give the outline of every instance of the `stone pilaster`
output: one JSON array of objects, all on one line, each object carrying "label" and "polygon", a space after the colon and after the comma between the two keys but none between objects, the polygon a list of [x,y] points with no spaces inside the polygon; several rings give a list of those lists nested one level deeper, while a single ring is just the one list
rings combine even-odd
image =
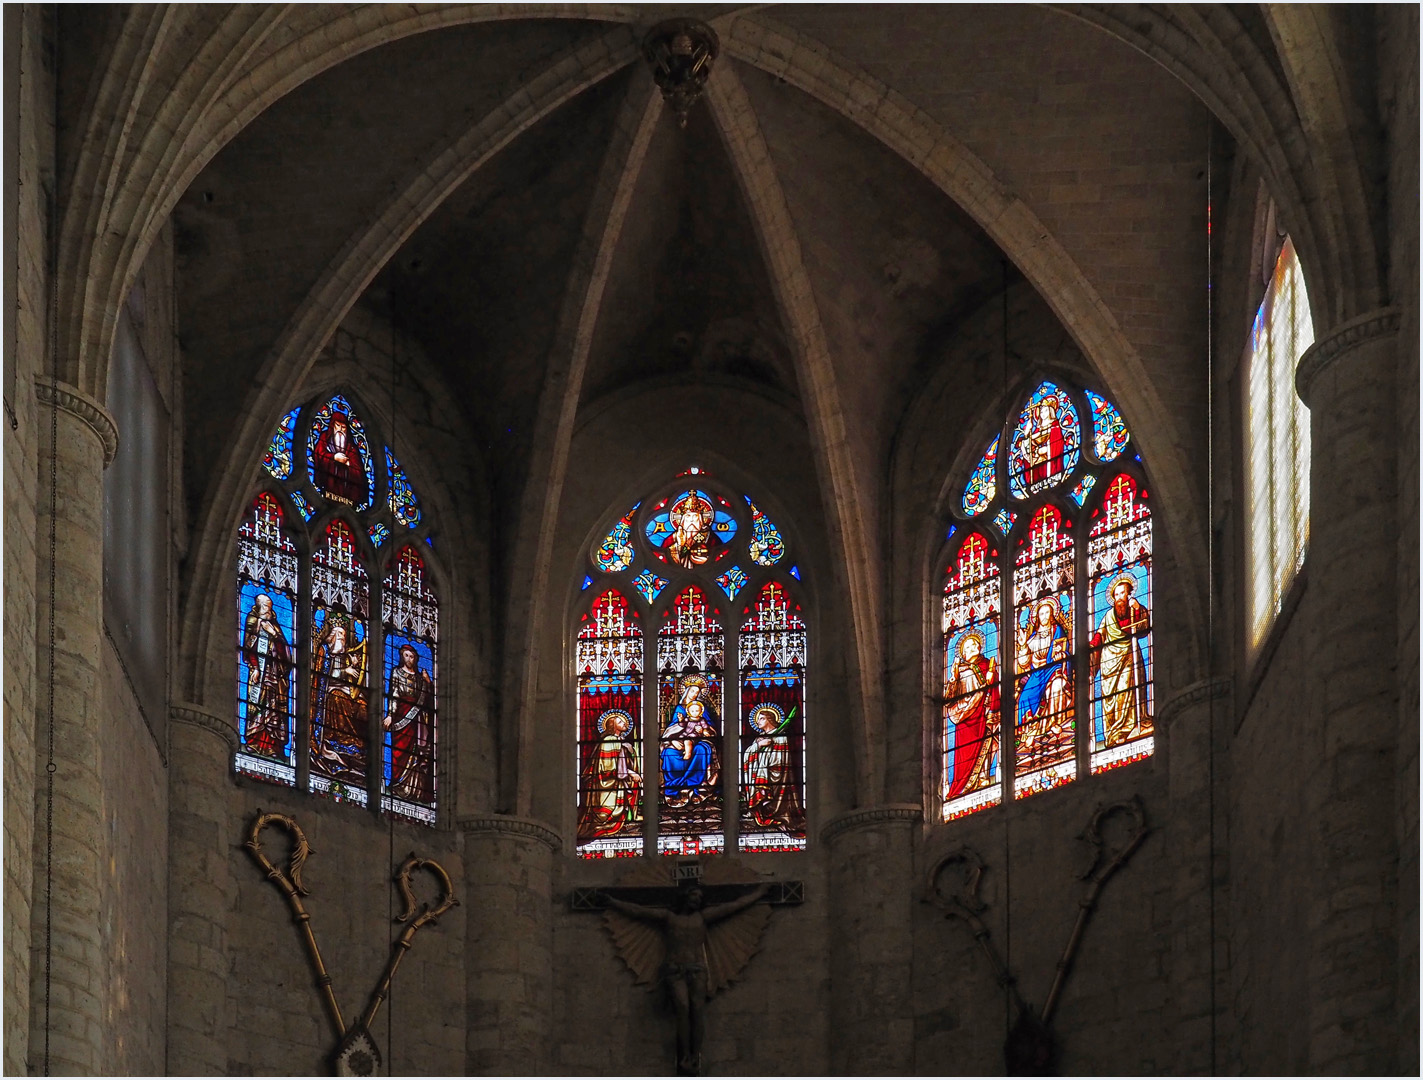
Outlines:
[{"label": "stone pilaster", "polygon": [[[45,377],[36,377],[40,434],[38,629],[39,641],[36,746],[34,881],[32,924],[30,1069],[55,1074],[91,1074],[107,1072],[102,1057],[102,997],[106,961],[101,945],[101,876],[107,845],[101,809],[100,754],[101,699],[99,673],[103,644],[103,471],[117,447],[116,426],[103,406],[81,390]],[[52,729],[53,765],[49,768]]]},{"label": "stone pilaster", "polygon": [[914,1048],[912,982],[914,882],[913,837],[922,813],[918,804],[895,804],[856,809],[830,820],[821,832],[829,851],[831,941],[831,1067],[834,1072],[853,1075],[906,1074],[913,1072]]},{"label": "stone pilaster", "polygon": [[1398,727],[1394,702],[1396,650],[1395,550],[1386,539],[1395,536],[1395,395],[1397,312],[1387,309],[1350,321],[1317,341],[1301,359],[1295,382],[1311,414],[1311,520],[1308,559],[1312,686],[1322,726],[1323,744],[1308,749],[1310,791],[1316,805],[1318,863],[1311,901],[1310,1069],[1327,1073],[1391,1073],[1397,1071],[1396,954],[1397,833],[1393,790]]},{"label": "stone pilaster", "polygon": [[460,819],[464,844],[467,981],[467,1071],[472,1075],[524,1075],[548,1073],[556,1040],[552,1038],[552,880],[554,856],[560,845],[559,834],[541,822],[490,813]]},{"label": "stone pilaster", "polygon": [[228,852],[233,842],[228,776],[238,738],[233,723],[199,706],[183,704],[170,709],[169,914],[167,1071],[171,1075],[220,1075],[228,1070],[226,1001],[231,973],[227,917],[235,902],[235,887]]},{"label": "stone pilaster", "polygon": [[[1165,829],[1175,868],[1175,896],[1172,909],[1170,992],[1175,1008],[1177,1052],[1172,1071],[1189,1075],[1214,1075],[1222,1068],[1213,1057],[1211,953],[1225,928],[1217,925],[1214,941],[1211,934],[1212,875],[1216,873],[1216,855],[1211,842],[1211,734],[1229,725],[1229,679],[1212,679],[1194,683],[1173,696],[1160,708],[1156,721],[1158,738],[1167,745],[1170,813]],[[1217,911],[1223,908],[1222,898],[1216,899]],[[1225,970],[1224,955],[1218,970]]]}]

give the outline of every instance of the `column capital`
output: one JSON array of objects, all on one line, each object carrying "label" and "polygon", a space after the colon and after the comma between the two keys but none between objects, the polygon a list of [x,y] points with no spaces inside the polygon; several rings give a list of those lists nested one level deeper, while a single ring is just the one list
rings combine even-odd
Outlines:
[{"label": "column capital", "polygon": [[228,719],[221,717],[202,706],[191,703],[181,702],[170,705],[169,714],[172,722],[192,726],[209,733],[223,740],[230,751],[235,752],[238,747],[238,736],[235,727]]},{"label": "column capital", "polygon": [[105,468],[114,460],[118,446],[118,431],[113,417],[101,403],[79,388],[45,375],[35,375],[36,396],[42,404],[68,412],[86,424],[98,438],[103,449]]},{"label": "column capital", "polygon": [[911,824],[920,820],[922,816],[922,808],[919,804],[897,803],[857,808],[832,818],[821,830],[821,841],[830,844],[847,832],[875,825],[890,823],[902,823]]},{"label": "column capital", "polygon": [[467,833],[491,833],[532,839],[542,843],[555,853],[560,850],[562,843],[559,833],[549,826],[536,820],[509,815],[489,814],[475,814],[460,817],[457,822],[458,830]]},{"label": "column capital", "polygon": [[1297,366],[1294,383],[1300,397],[1311,410],[1316,404],[1311,398],[1312,389],[1319,375],[1337,360],[1369,342],[1396,336],[1400,325],[1400,313],[1397,308],[1389,307],[1375,310],[1345,322],[1317,340],[1302,356]]},{"label": "column capital", "polygon": [[1178,713],[1194,705],[1228,696],[1232,688],[1232,679],[1223,676],[1199,681],[1186,687],[1166,701],[1159,709],[1156,720],[1158,725],[1168,724]]}]

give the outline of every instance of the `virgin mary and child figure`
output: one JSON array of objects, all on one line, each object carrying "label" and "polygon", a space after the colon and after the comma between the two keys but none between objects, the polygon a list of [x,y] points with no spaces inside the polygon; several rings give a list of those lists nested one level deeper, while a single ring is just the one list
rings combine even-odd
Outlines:
[{"label": "virgin mary and child figure", "polygon": [[714,741],[719,720],[715,711],[710,682],[706,677],[693,674],[681,679],[678,702],[662,735],[660,751],[664,804],[670,807],[684,807],[713,790],[720,774],[720,761]]}]

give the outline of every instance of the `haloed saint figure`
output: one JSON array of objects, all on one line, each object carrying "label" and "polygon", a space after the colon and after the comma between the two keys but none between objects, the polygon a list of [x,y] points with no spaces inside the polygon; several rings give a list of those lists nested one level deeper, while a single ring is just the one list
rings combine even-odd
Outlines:
[{"label": "haloed saint figure", "polygon": [[998,670],[994,658],[984,655],[985,638],[981,632],[974,630],[961,635],[947,684],[949,721],[954,725],[953,774],[943,796],[947,800],[988,786],[996,773],[999,738],[996,728],[999,707]]},{"label": "haloed saint figure", "polygon": [[1071,740],[1070,711],[1072,704],[1071,633],[1056,597],[1048,596],[1032,605],[1028,625],[1019,627],[1016,656],[1018,672],[1023,673],[1018,686],[1018,737],[1020,752],[1036,758],[1051,754],[1066,740]]},{"label": "haloed saint figure", "polygon": [[748,721],[753,731],[758,733],[744,752],[742,764],[742,781],[747,814],[760,826],[781,829],[791,836],[804,835],[805,815],[799,799],[798,785],[795,781],[789,737],[785,733],[795,715],[784,715],[777,706],[766,704],[755,708]]},{"label": "haloed saint figure", "polygon": [[1141,727],[1149,718],[1146,667],[1139,640],[1150,631],[1150,617],[1146,608],[1133,597],[1137,582],[1130,574],[1124,574],[1113,581],[1110,592],[1113,607],[1102,618],[1091,640],[1094,675],[1099,676],[1104,747],[1111,748],[1142,734]]},{"label": "haloed saint figure", "polygon": [[252,753],[273,757],[283,757],[287,743],[292,659],[289,644],[273,609],[271,597],[265,593],[258,593],[245,620],[242,649],[248,672],[247,713],[244,746]]},{"label": "haloed saint figure", "polygon": [[687,806],[716,791],[716,783],[720,773],[720,762],[714,740],[718,732],[719,719],[709,681],[703,676],[693,674],[682,679],[679,700],[662,735],[660,755],[665,805],[671,807]]},{"label": "haloed saint figure", "polygon": [[686,568],[692,568],[706,563],[709,557],[710,531],[715,515],[711,504],[699,496],[693,494],[686,497],[672,508],[672,522],[676,529],[666,543],[666,550],[672,561]]},{"label": "haloed saint figure", "polygon": [[1058,399],[1054,396],[1046,396],[1034,407],[1029,431],[1019,444],[1020,466],[1027,484],[1046,481],[1063,470],[1065,449],[1063,430],[1058,417]]},{"label": "haloed saint figure", "polygon": [[399,648],[400,662],[390,673],[387,690],[388,710],[382,721],[384,729],[390,732],[391,758],[390,792],[396,796],[418,802],[430,802],[433,796],[430,781],[432,776],[434,687],[430,674],[419,667],[419,654],[413,645],[406,643]]},{"label": "haloed saint figure", "polygon": [[626,829],[635,829],[640,819],[640,795],[643,782],[638,751],[631,738],[634,723],[623,710],[607,710],[596,722],[601,741],[585,769],[584,786],[588,798],[577,830],[580,841],[619,834]]}]

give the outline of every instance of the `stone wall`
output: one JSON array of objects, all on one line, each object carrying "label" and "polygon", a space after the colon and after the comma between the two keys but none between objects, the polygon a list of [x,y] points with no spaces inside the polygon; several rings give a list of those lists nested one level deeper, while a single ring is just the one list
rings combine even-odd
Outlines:
[{"label": "stone wall", "polygon": [[37,512],[41,413],[35,400],[34,376],[46,369],[48,282],[46,246],[48,208],[46,192],[53,181],[53,114],[54,86],[52,26],[41,7],[32,6],[19,13],[6,12],[6,34],[17,31],[20,38],[18,92],[6,98],[5,140],[18,140],[19,194],[17,228],[5,236],[6,273],[16,272],[15,340],[3,342],[14,366],[13,400],[7,390],[4,430],[4,765],[5,785],[4,842],[4,1072],[15,1076],[27,1071],[30,1015],[30,933],[33,886],[31,849],[35,819],[38,585]]}]

